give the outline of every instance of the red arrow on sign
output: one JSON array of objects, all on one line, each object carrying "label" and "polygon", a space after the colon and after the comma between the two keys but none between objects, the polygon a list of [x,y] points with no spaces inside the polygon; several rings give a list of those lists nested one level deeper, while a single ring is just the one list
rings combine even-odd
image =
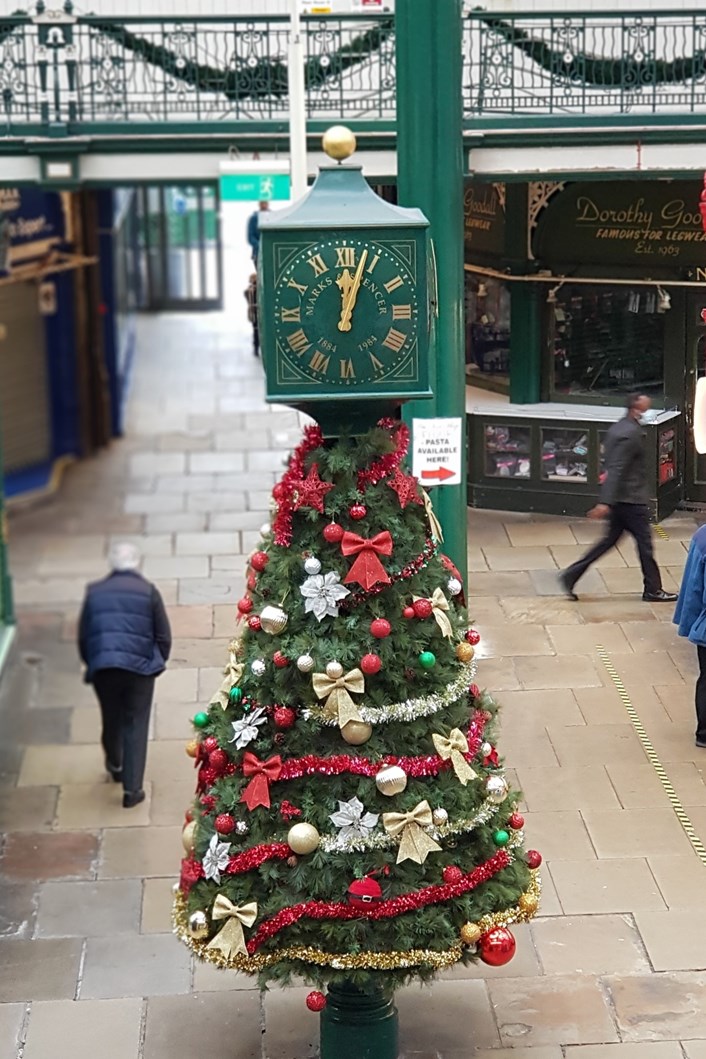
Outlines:
[{"label": "red arrow on sign", "polygon": [[421,473],[421,479],[438,479],[440,482],[454,476],[454,472],[444,467],[440,467],[434,470],[423,470]]}]

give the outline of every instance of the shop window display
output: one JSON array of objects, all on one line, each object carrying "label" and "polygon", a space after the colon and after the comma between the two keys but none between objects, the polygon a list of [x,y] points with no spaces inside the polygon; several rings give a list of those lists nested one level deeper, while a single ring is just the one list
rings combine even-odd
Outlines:
[{"label": "shop window display", "polygon": [[569,396],[583,400],[618,401],[627,391],[638,390],[659,402],[664,396],[665,312],[669,301],[655,287],[596,286],[567,283],[548,295],[548,338],[550,358],[550,386],[554,399]]},{"label": "shop window display", "polygon": [[527,479],[530,475],[531,464],[530,459],[530,432],[529,428],[497,424],[487,424],[484,431],[485,449],[485,472],[487,477],[498,477]]},{"label": "shop window display", "polygon": [[541,432],[541,478],[548,481],[565,481],[582,484],[588,482],[588,434],[580,429],[544,428]]},{"label": "shop window display", "polygon": [[510,293],[506,284],[492,277],[482,277],[467,273],[465,286],[466,350],[466,373],[468,381],[481,387],[490,385],[493,389],[506,389],[509,384],[510,356]]}]

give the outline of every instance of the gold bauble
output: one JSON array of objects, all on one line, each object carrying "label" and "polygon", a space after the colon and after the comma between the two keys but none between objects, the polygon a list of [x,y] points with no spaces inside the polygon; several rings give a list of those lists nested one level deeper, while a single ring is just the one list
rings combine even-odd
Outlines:
[{"label": "gold bauble", "polygon": [[263,631],[271,635],[277,635],[284,630],[288,622],[288,616],[282,607],[269,605],[264,607],[260,614],[260,624]]},{"label": "gold bauble", "polygon": [[190,937],[196,940],[203,940],[208,934],[209,930],[207,917],[203,911],[197,910],[190,915],[188,919],[187,928]]},{"label": "gold bauble", "polygon": [[182,832],[182,840],[183,846],[188,855],[193,852],[196,826],[196,821],[192,820],[185,825]]},{"label": "gold bauble", "polygon": [[518,906],[524,914],[533,915],[537,912],[539,902],[535,895],[527,893],[523,893],[518,900]]},{"label": "gold bauble", "polygon": [[460,931],[460,938],[463,944],[468,945],[475,945],[483,933],[481,929],[476,923],[470,922],[466,922],[462,927]]},{"label": "gold bauble", "polygon": [[335,680],[343,676],[344,669],[340,662],[333,660],[326,665],[326,674],[330,679]]},{"label": "gold bauble", "polygon": [[343,739],[347,744],[355,746],[361,745],[365,743],[370,739],[373,729],[369,723],[359,720],[349,720],[341,730],[341,735]]},{"label": "gold bauble", "polygon": [[447,823],[448,819],[448,813],[446,809],[442,807],[437,807],[432,812],[432,820],[434,825],[438,827]]},{"label": "gold bauble", "polygon": [[333,125],[322,136],[322,149],[329,157],[340,162],[353,154],[356,148],[356,138],[350,129],[342,125]]},{"label": "gold bauble", "polygon": [[503,776],[497,775],[491,775],[486,782],[486,789],[488,800],[495,804],[501,804],[507,797],[509,788],[507,782]]},{"label": "gold bauble", "polygon": [[464,663],[470,662],[473,658],[475,653],[473,646],[466,642],[462,642],[457,644],[455,653],[458,660]]},{"label": "gold bauble", "polygon": [[317,829],[312,825],[304,822],[293,825],[290,829],[287,836],[287,842],[294,853],[302,855],[311,853],[318,848],[320,841],[320,835]]},{"label": "gold bauble", "polygon": [[407,785],[407,775],[401,767],[395,765],[385,767],[378,772],[375,777],[376,785],[381,794],[391,797],[403,792]]},{"label": "gold bauble", "polygon": [[199,752],[199,742],[197,739],[193,739],[186,743],[185,751],[188,756],[192,758],[196,758]]}]

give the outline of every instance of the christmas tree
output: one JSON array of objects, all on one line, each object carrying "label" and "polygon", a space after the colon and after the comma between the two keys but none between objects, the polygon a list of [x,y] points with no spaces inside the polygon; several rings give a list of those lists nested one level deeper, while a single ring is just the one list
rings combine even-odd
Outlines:
[{"label": "christmas tree", "polygon": [[[317,986],[351,983],[364,991],[382,985],[387,993],[412,978],[427,979],[457,961],[507,962],[516,947],[507,925],[531,918],[538,906],[540,854],[523,850],[523,822],[494,745],[495,702],[475,684],[477,633],[468,627],[460,574],[442,552],[441,532],[427,496],[403,467],[409,436],[402,422],[387,418],[363,436],[324,440],[319,427],[310,427],[273,492],[273,525],[263,528],[262,547],[251,556],[246,595],[238,603],[239,623],[222,685],[207,711],[193,717],[198,736],[186,747],[198,769],[197,797],[183,830],[186,851],[174,910],[177,933],[201,959],[283,984],[296,975]],[[309,1007],[322,1007],[326,999],[318,991],[309,995]]]}]

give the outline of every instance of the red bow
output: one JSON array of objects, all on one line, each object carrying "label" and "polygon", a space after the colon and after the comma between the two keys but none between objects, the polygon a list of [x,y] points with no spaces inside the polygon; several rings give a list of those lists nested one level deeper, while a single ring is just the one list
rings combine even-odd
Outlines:
[{"label": "red bow", "polygon": [[282,761],[280,756],[276,755],[263,762],[247,750],[244,755],[242,767],[244,776],[253,778],[243,792],[240,801],[246,803],[250,811],[261,805],[269,808],[271,804],[269,790],[269,781],[275,781],[279,778],[282,768]]},{"label": "red bow", "polygon": [[377,555],[391,556],[393,549],[393,541],[389,531],[382,531],[369,540],[346,530],[341,541],[341,551],[344,556],[357,555],[355,562],[344,579],[343,584],[358,582],[367,592],[378,582],[389,583],[392,582]]}]

